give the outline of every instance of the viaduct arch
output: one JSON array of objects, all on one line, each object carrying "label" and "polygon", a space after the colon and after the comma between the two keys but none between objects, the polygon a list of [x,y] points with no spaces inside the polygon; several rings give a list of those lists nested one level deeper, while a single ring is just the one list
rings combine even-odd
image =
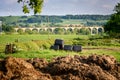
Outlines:
[{"label": "viaduct arch", "polygon": [[103,32],[104,32],[104,28],[101,26],[94,26],[90,27],[48,27],[34,28],[29,28],[23,27],[25,28],[14,28],[14,29],[17,33],[19,29],[23,30],[23,32],[24,32],[29,29],[31,31],[36,30],[37,32],[44,31],[48,31],[48,30],[52,32],[54,32],[55,29],[60,28],[64,29],[64,31],[70,30],[74,31],[76,29],[80,30],[84,28],[85,29],[89,29],[90,33],[93,34],[97,34]]}]

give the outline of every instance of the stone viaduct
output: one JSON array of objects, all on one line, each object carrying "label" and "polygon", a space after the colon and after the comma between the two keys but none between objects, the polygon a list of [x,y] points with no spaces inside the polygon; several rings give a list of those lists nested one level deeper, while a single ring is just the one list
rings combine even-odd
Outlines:
[{"label": "stone viaduct", "polygon": [[[92,34],[98,34],[100,32],[104,32],[104,28],[101,26],[95,26],[89,27],[85,27],[81,26],[83,27],[38,27],[40,28],[36,27],[32,28],[28,27],[30,28],[25,27],[21,28],[23,27],[18,28],[14,28],[17,33],[19,29],[20,31],[20,29],[23,30],[24,33],[26,30],[32,30],[30,31],[36,30],[37,32],[44,31],[48,31],[48,30],[52,32],[56,31],[55,30],[55,29],[60,28],[64,30],[65,31],[69,30],[72,31],[76,30],[77,28],[77,30],[84,29],[88,29],[91,33]],[[96,31],[96,33],[93,32]]]}]

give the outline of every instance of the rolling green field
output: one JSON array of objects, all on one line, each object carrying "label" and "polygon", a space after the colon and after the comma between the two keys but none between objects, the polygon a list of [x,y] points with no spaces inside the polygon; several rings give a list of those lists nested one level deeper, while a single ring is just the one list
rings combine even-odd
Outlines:
[{"label": "rolling green field", "polygon": [[15,41],[17,38],[20,42],[24,42],[34,40],[43,40],[56,39],[70,40],[71,40],[75,38],[79,38],[77,37],[84,39],[88,39],[88,36],[86,35],[38,35],[40,34],[36,35],[19,35],[15,34],[17,35],[0,35],[0,44],[5,44],[3,43],[7,44],[5,43],[10,43]]},{"label": "rolling green field", "polygon": [[[119,62],[120,60],[120,46],[119,46],[120,44],[119,39],[117,43],[116,40],[109,40],[107,38],[106,43],[103,38],[103,41],[100,41],[107,44],[108,42],[109,41],[111,42],[111,45],[97,45],[99,44],[92,46],[94,45],[83,45],[82,48],[83,48],[82,52],[65,51],[61,50],[60,51],[50,50],[50,46],[54,44],[54,40],[57,38],[59,39],[63,39],[65,44],[68,44],[73,45],[73,44],[76,40],[73,39],[78,38],[81,40],[78,40],[77,44],[79,43],[81,43],[79,44],[84,43],[88,41],[89,37],[88,35],[18,35],[16,34],[12,35],[0,35],[0,58],[4,58],[8,56],[18,57],[25,58],[33,58],[37,57],[42,58],[47,58],[45,59],[49,60],[54,57],[60,56],[73,55],[85,55],[98,54],[103,55],[101,54],[112,55],[116,57]],[[5,45],[8,43],[12,43],[16,44],[16,45],[18,49],[19,50],[15,53],[13,54],[6,54],[4,53],[5,47]],[[99,40],[95,40],[91,42],[97,43],[100,42]]]}]

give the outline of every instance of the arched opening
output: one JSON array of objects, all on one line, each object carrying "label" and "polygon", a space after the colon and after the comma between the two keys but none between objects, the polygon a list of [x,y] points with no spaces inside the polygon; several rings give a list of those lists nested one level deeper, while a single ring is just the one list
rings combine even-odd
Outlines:
[{"label": "arched opening", "polygon": [[54,31],[55,34],[64,34],[64,29],[62,28],[55,28]]},{"label": "arched opening", "polygon": [[39,30],[35,28],[33,30],[32,28],[32,32],[35,34],[38,33]]},{"label": "arched opening", "polygon": [[80,29],[78,34],[86,35],[86,29],[84,28],[82,28]]},{"label": "arched opening", "polygon": [[52,29],[48,28],[47,30],[48,32],[52,32]]},{"label": "arched opening", "polygon": [[39,29],[39,32],[44,31],[46,30],[44,29]]},{"label": "arched opening", "polygon": [[78,34],[80,30],[78,28],[74,28],[73,33]]},{"label": "arched opening", "polygon": [[91,29],[90,28],[86,28],[85,33],[87,35],[91,34]]},{"label": "arched opening", "polygon": [[24,32],[24,30],[20,28],[16,31],[20,34],[23,34]]},{"label": "arched opening", "polygon": [[95,28],[92,29],[92,34],[97,34],[97,29]]},{"label": "arched opening", "polygon": [[42,34],[48,34],[48,30],[47,32],[44,28],[40,29],[39,28],[39,33]]},{"label": "arched opening", "polygon": [[68,27],[74,27],[71,23]]},{"label": "arched opening", "polygon": [[72,32],[73,31],[72,28],[69,28],[66,30]]},{"label": "arched opening", "polygon": [[72,28],[68,28],[65,34],[69,34],[73,33],[73,32]]},{"label": "arched opening", "polygon": [[101,28],[98,29],[98,34],[99,34],[103,33],[103,29]]},{"label": "arched opening", "polygon": [[64,34],[65,33],[68,31],[64,28],[61,28]]},{"label": "arched opening", "polygon": [[49,28],[45,31],[49,34],[52,34],[53,32],[54,31],[50,28]]},{"label": "arched opening", "polygon": [[25,29],[25,33],[30,34],[32,34],[32,31],[29,29]]}]

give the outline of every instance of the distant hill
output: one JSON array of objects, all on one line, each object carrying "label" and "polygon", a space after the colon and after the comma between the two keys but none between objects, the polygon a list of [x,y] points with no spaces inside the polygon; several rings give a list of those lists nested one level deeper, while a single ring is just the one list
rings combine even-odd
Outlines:
[{"label": "distant hill", "polygon": [[1,16],[0,19],[1,22],[2,20],[3,24],[5,24],[13,26],[17,26],[28,27],[34,26],[38,27],[45,26],[52,26],[50,27],[55,26],[63,26],[67,24],[82,24],[87,26],[91,26],[95,25],[100,26],[104,25],[107,21],[109,18],[110,20],[110,15],[72,15],[58,16],[54,16],[38,15],[35,15],[31,16],[3,16],[5,17]]}]

